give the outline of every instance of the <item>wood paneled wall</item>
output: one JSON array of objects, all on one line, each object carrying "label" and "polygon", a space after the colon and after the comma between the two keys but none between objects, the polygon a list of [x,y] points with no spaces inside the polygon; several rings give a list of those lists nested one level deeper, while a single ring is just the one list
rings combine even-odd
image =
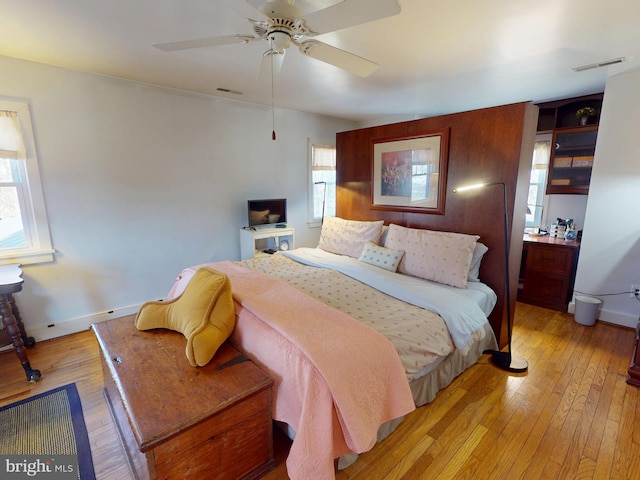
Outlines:
[{"label": "wood paneled wall", "polygon": [[[507,344],[506,321],[504,240],[503,219],[503,189],[499,186],[455,194],[453,188],[476,183],[504,182],[507,188],[508,214],[510,229],[510,282],[512,315],[515,308],[515,303],[530,171],[538,108],[528,102],[508,105],[344,132],[337,134],[337,216],[348,219],[363,220],[383,219],[386,224],[393,223],[405,226],[480,235],[480,240],[490,248],[481,265],[481,279],[498,293],[498,302],[489,319],[502,347]],[[371,210],[372,156],[372,140],[381,137],[413,134],[444,127],[450,128],[448,166],[444,215]]]}]

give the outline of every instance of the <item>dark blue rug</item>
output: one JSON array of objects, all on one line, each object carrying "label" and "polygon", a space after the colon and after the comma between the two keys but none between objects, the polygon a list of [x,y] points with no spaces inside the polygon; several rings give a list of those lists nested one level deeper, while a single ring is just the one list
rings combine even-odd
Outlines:
[{"label": "dark blue rug", "polygon": [[[23,478],[17,473],[24,472],[27,468],[40,469],[45,478],[77,478],[81,480],[95,480],[95,475],[88,436],[79,395],[75,384],[69,384],[0,408],[0,459],[0,478],[8,478],[8,472],[12,474],[11,478]],[[40,472],[27,476],[37,479]],[[52,475],[46,475],[47,469],[54,471]]]}]

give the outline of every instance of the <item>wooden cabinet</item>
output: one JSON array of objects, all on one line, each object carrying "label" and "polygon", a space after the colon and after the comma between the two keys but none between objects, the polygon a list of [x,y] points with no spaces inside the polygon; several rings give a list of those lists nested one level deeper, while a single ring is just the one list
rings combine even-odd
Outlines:
[{"label": "wooden cabinet", "polygon": [[595,151],[598,127],[594,126],[580,127],[554,130],[549,168],[548,182],[546,194],[588,194]]},{"label": "wooden cabinet", "polygon": [[[553,134],[552,146],[546,194],[588,194],[597,136],[599,119],[602,105],[603,94],[592,95],[539,104],[538,133],[548,132]],[[581,125],[580,120],[576,115],[577,111],[585,107],[593,109],[594,116],[588,117],[586,125]]]},{"label": "wooden cabinet", "polygon": [[518,291],[518,301],[560,311],[566,312],[573,293],[575,274],[579,250],[579,242],[547,237],[532,237],[526,234],[524,238],[521,273],[521,285]]},{"label": "wooden cabinet", "polygon": [[556,129],[565,128],[571,128],[580,126],[580,121],[576,116],[576,112],[580,109],[586,107],[594,108],[595,115],[589,119],[588,125],[597,125],[599,122],[603,97],[602,93],[591,95],[571,98],[537,104],[539,111],[537,129],[538,133],[547,132],[551,132]]}]

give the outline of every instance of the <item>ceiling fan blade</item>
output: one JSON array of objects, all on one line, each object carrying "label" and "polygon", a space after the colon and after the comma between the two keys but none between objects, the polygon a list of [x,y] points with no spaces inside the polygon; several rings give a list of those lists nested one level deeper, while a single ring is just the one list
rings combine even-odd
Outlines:
[{"label": "ceiling fan blade", "polygon": [[344,0],[334,5],[305,15],[305,25],[314,33],[319,34],[331,32],[396,15],[401,11],[400,7],[396,0]]},{"label": "ceiling fan blade", "polygon": [[236,34],[238,35],[233,35],[205,38],[192,40],[164,43],[157,43],[153,44],[154,47],[166,52],[190,49],[216,46],[241,43],[247,43],[258,39],[252,35],[248,35]]},{"label": "ceiling fan blade", "polygon": [[348,71],[361,77],[366,77],[373,73],[379,66],[378,64],[353,54],[316,40],[308,40],[297,44],[302,53],[316,59]]},{"label": "ceiling fan blade", "polygon": [[[274,79],[279,76],[285,56],[286,51],[276,52],[273,50],[266,50],[263,55],[257,79],[257,82],[261,84],[269,84],[274,77]],[[273,78],[272,76],[272,66],[273,68]]]}]

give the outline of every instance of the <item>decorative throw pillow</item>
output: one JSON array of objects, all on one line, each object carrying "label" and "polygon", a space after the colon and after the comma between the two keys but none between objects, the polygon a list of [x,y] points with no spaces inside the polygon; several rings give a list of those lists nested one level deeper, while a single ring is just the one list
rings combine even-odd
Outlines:
[{"label": "decorative throw pillow", "polygon": [[404,250],[405,254],[398,267],[398,272],[407,274],[456,287],[465,288],[467,284],[467,276],[470,268],[473,251],[479,236],[447,232],[443,232],[409,228],[391,224],[385,242],[385,247],[395,249]]},{"label": "decorative throw pillow", "polygon": [[477,242],[474,249],[468,275],[468,281],[472,281],[476,282],[480,281],[479,275],[479,271],[482,259],[484,255],[488,250],[487,246],[480,242]]},{"label": "decorative throw pillow", "polygon": [[368,242],[378,243],[384,222],[382,220],[378,221],[363,221],[347,220],[337,217],[325,216],[323,222],[318,248],[322,249],[329,252],[349,256],[355,258],[359,258],[362,253],[365,244]]},{"label": "decorative throw pillow", "polygon": [[367,242],[359,259],[359,261],[385,269],[392,272],[396,272],[399,264],[405,252],[401,250],[395,250],[378,245],[371,242]]},{"label": "decorative throw pillow", "polygon": [[139,331],[157,328],[166,328],[183,334],[187,338],[186,355],[191,366],[203,366],[209,363],[218,349],[231,334],[235,325],[235,311],[228,277],[223,273],[208,267],[202,267],[194,274],[181,295],[167,302],[152,301],[144,303],[136,316],[135,323]]}]

